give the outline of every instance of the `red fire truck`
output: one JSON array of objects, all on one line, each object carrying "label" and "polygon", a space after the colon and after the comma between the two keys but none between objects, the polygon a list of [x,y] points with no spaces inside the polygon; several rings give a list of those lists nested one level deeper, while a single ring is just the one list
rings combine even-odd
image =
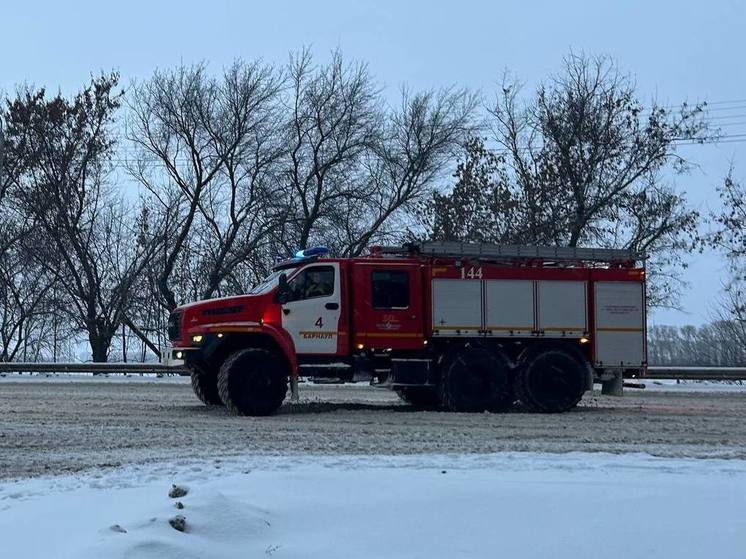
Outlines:
[{"label": "red fire truck", "polygon": [[224,405],[235,414],[266,415],[277,411],[286,397],[289,381],[296,397],[298,376],[332,379],[342,382],[369,380],[373,385],[396,390],[404,400],[419,408],[469,412],[505,410],[519,400],[526,409],[543,412],[562,412],[575,406],[594,381],[621,386],[622,375],[642,374],[646,365],[645,262],[628,250],[471,244],[452,242],[433,242],[394,247],[373,247],[366,258],[329,258],[321,248],[300,251],[296,257],[278,264],[268,278],[245,295],[201,301],[177,308],[168,320],[173,359],[189,368],[195,394],[207,405]]}]

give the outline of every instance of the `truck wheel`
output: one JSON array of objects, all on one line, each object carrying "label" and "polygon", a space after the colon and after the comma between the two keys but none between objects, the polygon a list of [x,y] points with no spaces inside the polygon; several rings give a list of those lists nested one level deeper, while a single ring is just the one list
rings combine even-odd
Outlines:
[{"label": "truck wheel", "polygon": [[191,369],[191,386],[196,396],[206,405],[224,405],[218,392],[217,383],[217,372],[207,372],[196,369]]},{"label": "truck wheel", "polygon": [[396,390],[401,399],[407,403],[420,410],[437,410],[440,406],[439,396],[435,388],[413,387],[403,387]]},{"label": "truck wheel", "polygon": [[237,415],[265,416],[274,413],[281,405],[287,393],[288,383],[287,370],[279,356],[267,350],[258,348],[241,350],[232,354],[221,366],[218,376],[218,393],[230,412]]},{"label": "truck wheel", "polygon": [[516,383],[516,391],[518,398],[529,410],[548,413],[556,413],[566,411],[576,406],[581,399],[586,389],[586,372],[581,362],[574,356],[560,349],[548,349],[538,353],[530,355],[520,369]]},{"label": "truck wheel", "polygon": [[503,411],[512,405],[514,399],[511,384],[509,363],[503,355],[483,348],[472,347],[463,349],[445,360],[440,385],[440,398],[443,408],[450,411],[465,412]]}]

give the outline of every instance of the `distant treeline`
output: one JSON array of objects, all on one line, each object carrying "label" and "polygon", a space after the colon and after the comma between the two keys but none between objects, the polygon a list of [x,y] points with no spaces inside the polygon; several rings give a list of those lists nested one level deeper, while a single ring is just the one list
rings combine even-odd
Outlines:
[{"label": "distant treeline", "polygon": [[684,326],[680,327],[661,325],[650,326],[648,333],[648,359],[650,365],[669,366],[746,366],[746,346],[742,342],[746,337],[746,324],[733,320],[715,322],[702,326]]}]

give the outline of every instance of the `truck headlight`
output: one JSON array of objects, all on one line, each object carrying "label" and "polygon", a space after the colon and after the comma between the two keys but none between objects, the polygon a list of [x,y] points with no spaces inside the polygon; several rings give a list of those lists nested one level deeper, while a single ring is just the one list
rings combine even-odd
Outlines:
[{"label": "truck headlight", "polygon": [[194,335],[196,336],[192,336],[192,342],[196,344],[202,343],[203,337],[202,335]]}]

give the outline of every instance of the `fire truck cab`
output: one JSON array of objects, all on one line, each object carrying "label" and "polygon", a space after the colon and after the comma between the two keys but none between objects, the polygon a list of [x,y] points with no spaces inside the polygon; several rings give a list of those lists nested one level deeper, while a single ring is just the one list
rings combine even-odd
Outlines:
[{"label": "fire truck cab", "polygon": [[436,241],[397,247],[373,247],[366,258],[329,258],[323,248],[303,250],[296,257],[278,264],[270,276],[245,295],[203,301],[176,308],[168,322],[173,356],[189,369],[195,394],[207,405],[224,405],[235,414],[268,415],[280,408],[291,382],[296,395],[298,376],[331,379],[341,382],[368,380],[373,385],[396,390],[403,399],[418,408],[470,412],[506,410],[516,402],[535,412],[563,412],[575,406],[595,381],[620,385],[622,376],[643,374],[646,364],[645,272],[642,259],[626,250],[496,245]]}]

